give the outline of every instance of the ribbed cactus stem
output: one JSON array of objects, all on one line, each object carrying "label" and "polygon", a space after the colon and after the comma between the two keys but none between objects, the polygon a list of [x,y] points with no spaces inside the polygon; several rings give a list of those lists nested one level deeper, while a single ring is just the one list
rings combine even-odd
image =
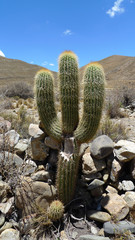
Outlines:
[{"label": "ribbed cactus stem", "polygon": [[77,57],[73,52],[69,51],[65,51],[60,55],[59,60],[59,70],[60,90],[61,101],[62,115],[62,130],[64,134],[73,134],[73,132],[77,126],[79,117],[78,114],[78,96],[79,92],[78,85],[78,66]]},{"label": "ribbed cactus stem", "polygon": [[36,93],[36,98],[39,115],[44,128],[46,133],[61,142],[62,136],[61,126],[56,113],[54,102],[54,96],[53,81],[53,77],[50,71],[48,70],[43,69],[38,72],[35,77]]},{"label": "ribbed cactus stem", "polygon": [[88,142],[91,138],[92,139],[96,132],[98,128],[101,116],[103,105],[104,99],[104,95],[105,77],[103,69],[101,65],[97,63],[92,63],[88,65],[87,64],[84,75],[84,98],[83,113],[82,118],[77,128],[74,133],[74,136],[77,142],[80,143]]},{"label": "ribbed cactus stem", "polygon": [[[58,165],[57,170],[57,184],[56,182],[58,192],[58,196],[61,201],[65,204],[69,203],[72,199],[74,194],[76,183],[78,172],[79,160],[79,156],[78,151],[79,151],[76,147],[69,143],[70,139],[69,140],[65,145],[67,144],[67,145],[64,150],[64,152],[60,152],[59,157]],[[72,142],[72,139],[71,140]]]},{"label": "ribbed cactus stem", "polygon": [[50,205],[48,211],[48,216],[51,221],[56,221],[62,218],[64,213],[64,207],[62,202],[58,200],[54,200]]}]

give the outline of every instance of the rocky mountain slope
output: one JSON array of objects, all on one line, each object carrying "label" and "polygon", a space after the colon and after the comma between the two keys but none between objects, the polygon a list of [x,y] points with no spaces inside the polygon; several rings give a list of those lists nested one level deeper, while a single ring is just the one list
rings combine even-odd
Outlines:
[{"label": "rocky mountain slope", "polygon": [[[105,70],[107,85],[108,88],[123,86],[127,86],[132,87],[135,85],[135,57],[122,56],[116,55],[114,55],[99,61],[101,63]],[[0,86],[8,84],[17,81],[25,81],[28,83],[33,84],[33,80],[36,72],[43,67],[40,66],[31,64],[19,60],[4,58],[5,57],[0,57]],[[82,79],[82,75],[85,68],[85,66],[84,66],[80,68],[80,80]],[[55,80],[57,77],[57,73],[53,72]]]}]

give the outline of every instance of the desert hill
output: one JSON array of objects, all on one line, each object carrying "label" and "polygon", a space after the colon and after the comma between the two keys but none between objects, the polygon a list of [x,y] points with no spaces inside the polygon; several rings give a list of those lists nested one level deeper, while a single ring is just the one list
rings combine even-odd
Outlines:
[{"label": "desert hill", "polygon": [[[113,55],[104,59],[99,61],[99,62],[104,68],[106,76],[107,83],[107,87],[109,88],[122,86],[124,85],[132,87],[135,85],[135,57],[121,56],[117,55]],[[30,84],[33,84],[33,80],[36,72],[40,69],[42,68],[42,67],[24,62],[20,60],[10,59],[4,57],[0,57],[0,86],[5,85],[7,85],[17,81],[22,81],[26,82]],[[82,75],[85,68],[85,66],[84,66],[80,68],[80,79],[82,79]],[[55,80],[57,78],[57,74],[56,72],[52,72],[54,76]]]}]

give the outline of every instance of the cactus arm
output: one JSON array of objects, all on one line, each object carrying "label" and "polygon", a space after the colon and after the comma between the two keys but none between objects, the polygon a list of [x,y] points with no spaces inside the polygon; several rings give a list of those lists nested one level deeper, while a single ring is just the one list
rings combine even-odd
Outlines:
[{"label": "cactus arm", "polygon": [[49,70],[45,70],[43,69],[38,72],[35,77],[35,81],[36,89],[35,88],[36,95],[36,99],[39,115],[44,128],[46,133],[54,138],[59,141],[61,141],[62,137],[62,135],[61,126],[59,120],[58,120],[54,104],[53,84],[53,77],[50,71]]},{"label": "cactus arm", "polygon": [[64,134],[72,134],[75,128],[77,127],[79,119],[78,112],[78,96],[79,92],[78,85],[78,66],[77,57],[73,52],[69,51],[65,51],[60,55],[59,60],[59,70],[60,90],[61,101],[62,115],[62,129]]},{"label": "cactus arm", "polygon": [[88,142],[95,134],[98,128],[101,116],[103,106],[104,98],[104,92],[105,78],[103,69],[101,65],[96,63],[92,63],[88,65],[87,66],[84,75],[84,97],[83,114],[80,122],[77,128],[74,133],[74,136],[77,142],[80,143]]}]

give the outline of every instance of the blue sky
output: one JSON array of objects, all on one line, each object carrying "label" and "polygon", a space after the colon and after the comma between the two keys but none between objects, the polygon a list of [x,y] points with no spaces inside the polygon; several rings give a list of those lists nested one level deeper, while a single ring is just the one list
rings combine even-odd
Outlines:
[{"label": "blue sky", "polygon": [[115,54],[129,56],[135,56],[135,0],[69,0],[67,1],[61,0],[0,0],[0,55],[4,54],[7,58],[19,59],[31,63],[40,65],[55,71],[57,71],[58,66],[58,57],[61,52],[65,50],[72,50],[78,55],[80,67],[91,61],[96,61]]}]

